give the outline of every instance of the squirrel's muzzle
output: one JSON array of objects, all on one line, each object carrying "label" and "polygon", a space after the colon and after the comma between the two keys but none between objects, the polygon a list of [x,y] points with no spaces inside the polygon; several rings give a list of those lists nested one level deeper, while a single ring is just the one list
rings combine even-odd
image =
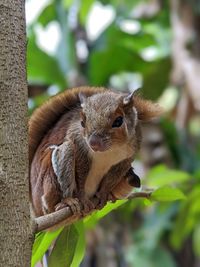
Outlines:
[{"label": "squirrel's muzzle", "polygon": [[93,151],[98,152],[96,151],[102,152],[106,150],[107,150],[107,148],[106,144],[103,140],[103,139],[100,135],[92,134],[89,138],[88,142],[89,144],[89,145]]}]

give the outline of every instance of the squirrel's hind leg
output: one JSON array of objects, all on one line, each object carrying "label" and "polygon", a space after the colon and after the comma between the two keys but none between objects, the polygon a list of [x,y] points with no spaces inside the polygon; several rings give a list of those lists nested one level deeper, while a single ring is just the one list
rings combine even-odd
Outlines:
[{"label": "squirrel's hind leg", "polygon": [[48,178],[49,179],[44,179],[43,186],[44,193],[41,198],[42,208],[44,214],[47,214],[55,211],[55,207],[57,203],[59,203],[61,199],[61,193],[59,189],[58,184],[57,185],[54,181],[56,180],[52,180],[49,175]]}]

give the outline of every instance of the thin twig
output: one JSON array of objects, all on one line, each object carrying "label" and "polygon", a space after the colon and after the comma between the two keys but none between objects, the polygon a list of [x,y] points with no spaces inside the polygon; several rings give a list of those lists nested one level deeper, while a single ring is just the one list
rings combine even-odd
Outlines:
[{"label": "thin twig", "polygon": [[128,196],[127,199],[142,198],[150,198],[150,197],[152,193],[152,191],[148,191],[150,192],[135,192]]},{"label": "thin twig", "polygon": [[[65,224],[69,224],[68,225],[73,223],[81,218],[85,217],[92,213],[94,210],[91,211],[86,214],[83,215],[85,216],[77,215],[73,215],[71,211],[68,207],[66,207],[58,211],[53,212],[53,213],[45,215],[40,217],[34,218],[35,231],[36,233],[53,227],[60,224],[61,222],[65,221]],[[129,195],[130,196],[126,199],[143,198],[150,198],[152,192],[136,192]]]},{"label": "thin twig", "polygon": [[38,232],[42,231],[54,226],[59,223],[68,218],[72,216],[72,213],[68,206],[62,209],[46,215],[35,218],[34,219],[36,225],[35,229],[36,227],[35,231]]}]

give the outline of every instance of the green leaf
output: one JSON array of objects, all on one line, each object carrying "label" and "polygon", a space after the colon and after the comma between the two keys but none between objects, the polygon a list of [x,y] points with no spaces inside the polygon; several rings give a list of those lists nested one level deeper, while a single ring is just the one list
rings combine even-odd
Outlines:
[{"label": "green leaf", "polygon": [[51,4],[44,8],[42,12],[38,18],[38,22],[42,24],[44,26],[45,26],[50,22],[54,20],[57,20],[57,16],[55,6],[55,4],[51,3],[53,4]]},{"label": "green leaf", "polygon": [[69,267],[72,262],[74,256],[79,234],[75,226],[74,225],[70,225],[70,226],[65,227],[57,239],[53,249],[49,257],[48,262],[48,266],[51,267]]},{"label": "green leaf", "polygon": [[105,84],[109,81],[110,76],[121,71],[137,71],[139,66],[143,65],[144,61],[135,53],[131,52],[124,48],[124,49],[116,45],[114,46],[109,48],[103,51],[99,51],[92,53],[91,54],[89,61],[89,74],[90,82],[95,85]]},{"label": "green leaf", "polygon": [[109,203],[101,210],[97,211],[96,216],[98,219],[99,220],[107,215],[107,214],[116,209],[127,202],[127,200],[118,200],[114,203]]},{"label": "green leaf", "polygon": [[145,206],[149,206],[152,205],[152,201],[149,199],[144,199],[143,202]]},{"label": "green leaf", "polygon": [[89,55],[89,66],[88,73],[90,81],[93,85],[101,85],[107,83],[111,75],[121,72],[130,71],[130,72],[135,71],[140,71],[147,68],[148,64],[133,50],[128,49],[130,48],[125,47],[122,40],[127,39],[134,41],[134,36],[130,36],[129,34],[123,32],[113,23],[101,34],[94,44],[90,54]]},{"label": "green leaf", "polygon": [[118,200],[114,203],[109,203],[101,210],[95,212],[89,216],[84,219],[84,224],[87,229],[90,228],[94,227],[99,220],[115,209],[116,209],[128,201],[126,200]]},{"label": "green leaf", "polygon": [[170,240],[172,245],[175,249],[180,249],[184,241],[190,234],[193,230],[195,226],[199,223],[200,219],[200,205],[199,201],[200,193],[200,186],[195,186],[190,193],[187,194],[187,200],[181,203],[181,205],[179,208],[179,213],[177,214],[177,218],[172,231],[171,234]]},{"label": "green leaf", "polygon": [[71,226],[63,228],[59,228],[59,229],[53,232],[41,232],[36,235],[35,241],[33,246],[32,255],[32,259],[31,266],[34,267],[37,262],[40,261],[47,250],[54,240],[58,237],[51,254],[49,258],[49,267],[56,266],[62,267],[63,266],[78,267],[82,260],[84,255],[85,249],[85,233],[84,228],[83,221],[79,221]]},{"label": "green leaf", "polygon": [[36,255],[38,249],[45,235],[45,232],[38,232],[40,233],[36,234],[32,250],[32,256]]},{"label": "green leaf", "polygon": [[[137,52],[141,52],[141,50],[150,46],[156,45],[156,41],[155,40],[151,35],[147,34],[140,34],[142,33],[132,36],[127,36],[119,40],[119,45],[120,44],[126,48],[132,51]],[[134,37],[134,41],[133,39]]]},{"label": "green leaf", "polygon": [[165,166],[164,165],[160,165],[151,169],[147,175],[146,180],[147,178],[148,184],[148,185],[153,186],[157,186],[161,187],[161,186],[177,184],[185,182],[190,179],[190,175],[187,173],[179,170],[175,170],[169,169]]},{"label": "green leaf", "polygon": [[74,224],[74,226],[75,226],[79,236],[78,237],[77,245],[76,246],[74,256],[71,264],[70,267],[78,267],[80,264],[84,256],[85,252],[85,248],[86,244],[85,239],[85,232],[84,225],[83,221],[79,221]]},{"label": "green leaf", "polygon": [[48,249],[51,244],[57,237],[61,232],[63,228],[59,228],[58,230],[50,232],[41,232],[36,235],[35,240],[33,246],[32,252],[31,267],[34,267],[37,262],[41,260],[43,256]]},{"label": "green leaf", "polygon": [[63,7],[66,9],[70,8],[74,2],[74,0],[62,0]]},{"label": "green leaf", "polygon": [[66,81],[64,75],[59,66],[58,62],[54,57],[50,56],[40,49],[36,44],[35,38],[33,34],[29,39],[28,43],[27,52],[27,64],[28,80],[32,82],[37,82],[43,84],[56,84],[60,86],[62,88],[66,87]]},{"label": "green leaf", "polygon": [[176,128],[174,124],[171,120],[166,118],[162,118],[160,121],[160,123],[161,129],[164,135],[165,141],[166,144],[169,149],[170,153],[172,157],[173,162],[175,166],[179,167],[181,163],[181,156],[179,147],[181,144],[177,140],[181,139],[180,138]]},{"label": "green leaf", "polygon": [[79,12],[80,16],[80,22],[84,25],[86,21],[87,17],[87,16],[94,1],[95,0],[83,0],[85,1],[81,1],[80,14]]},{"label": "green leaf", "polygon": [[197,225],[194,230],[193,237],[193,243],[194,251],[197,257],[200,257],[200,224],[197,224]]},{"label": "green leaf", "polygon": [[142,89],[141,88],[142,95],[143,95],[148,99],[157,100],[169,83],[171,67],[171,62],[169,57],[166,57],[161,59],[150,62],[145,62],[145,66],[146,66],[143,72],[144,79],[144,83]]},{"label": "green leaf", "polygon": [[179,189],[170,187],[168,186],[164,186],[154,191],[151,195],[150,199],[156,201],[170,201],[181,200],[185,199],[185,196]]}]

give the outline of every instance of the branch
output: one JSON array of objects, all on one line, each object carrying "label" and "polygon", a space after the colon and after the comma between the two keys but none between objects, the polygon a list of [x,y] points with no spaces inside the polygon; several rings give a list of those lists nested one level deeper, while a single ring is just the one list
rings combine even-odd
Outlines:
[{"label": "branch", "polygon": [[[38,217],[33,219],[34,220],[33,222],[35,227],[34,228],[35,233],[51,228],[56,227],[60,226],[58,225],[64,222],[64,225],[68,225],[73,223],[79,220],[80,219],[85,217],[92,213],[95,209],[85,214],[84,215],[84,216],[74,214],[74,216],[72,213],[69,207],[66,207],[58,211],[53,212],[53,213]],[[150,198],[152,192],[136,192],[129,195],[130,196],[126,199],[143,198]]]}]

